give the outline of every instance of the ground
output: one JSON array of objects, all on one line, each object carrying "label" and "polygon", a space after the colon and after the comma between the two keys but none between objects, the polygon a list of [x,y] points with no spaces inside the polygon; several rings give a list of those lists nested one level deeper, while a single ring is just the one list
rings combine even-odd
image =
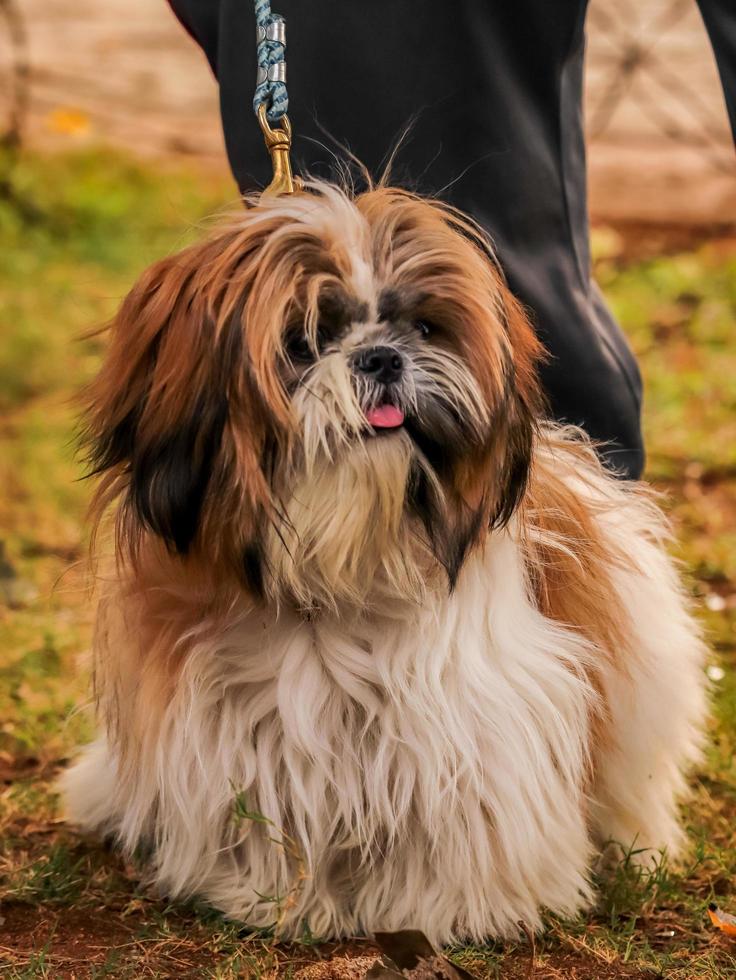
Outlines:
[{"label": "ground", "polygon": [[[359,941],[344,949],[320,945],[314,937],[289,947],[276,946],[268,936],[250,937],[204,907],[170,905],[141,886],[136,869],[60,824],[51,784],[75,745],[91,734],[86,671],[93,606],[85,564],[85,505],[90,491],[74,454],[75,394],[98,364],[102,341],[88,332],[109,316],[135,276],[149,261],[191,239],[202,219],[235,198],[226,178],[132,162],[122,155],[89,149],[77,154],[20,157],[10,183],[0,182],[0,539],[0,975],[7,978],[189,977],[327,980],[362,976],[375,951]],[[528,943],[452,949],[448,953],[480,977],[603,979],[616,977],[725,978],[736,975],[736,945],[713,931],[705,913],[708,901],[736,911],[733,883],[736,866],[736,483],[736,240],[701,242],[686,234],[675,241],[601,227],[595,234],[596,272],[642,363],[646,384],[645,426],[649,453],[648,476],[665,494],[687,580],[709,636],[714,705],[706,759],[693,779],[693,797],[683,811],[693,850],[684,867],[672,869],[664,858],[648,872],[637,872],[627,862],[600,884],[600,903],[589,915],[573,922],[550,921],[532,956]],[[673,243],[673,254],[657,254]]]}]

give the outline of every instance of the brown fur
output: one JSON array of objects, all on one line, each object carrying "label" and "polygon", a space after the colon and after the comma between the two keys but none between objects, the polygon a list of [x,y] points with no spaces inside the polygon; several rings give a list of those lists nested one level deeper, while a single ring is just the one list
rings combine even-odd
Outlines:
[{"label": "brown fur", "polygon": [[223,619],[236,598],[232,591],[221,587],[200,568],[195,576],[189,567],[173,559],[159,541],[147,540],[137,554],[135,567],[113,573],[109,590],[102,584],[95,629],[94,694],[107,725],[108,736],[120,747],[121,779],[135,779],[140,759],[155,751],[165,710],[173,694],[176,682],[194,638],[203,639],[202,626],[208,623],[212,629]]}]

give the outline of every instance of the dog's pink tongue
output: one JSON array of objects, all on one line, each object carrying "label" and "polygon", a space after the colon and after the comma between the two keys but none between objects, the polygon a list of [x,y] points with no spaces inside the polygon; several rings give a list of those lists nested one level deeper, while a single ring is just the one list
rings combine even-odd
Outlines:
[{"label": "dog's pink tongue", "polygon": [[395,406],[390,404],[385,404],[369,410],[366,414],[366,420],[375,428],[394,428],[402,425],[404,418],[404,414],[402,410]]}]

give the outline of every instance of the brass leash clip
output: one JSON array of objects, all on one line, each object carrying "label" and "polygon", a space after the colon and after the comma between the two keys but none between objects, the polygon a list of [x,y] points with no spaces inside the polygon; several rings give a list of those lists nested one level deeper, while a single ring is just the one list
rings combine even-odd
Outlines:
[{"label": "brass leash clip", "polygon": [[302,180],[293,177],[289,153],[291,148],[292,137],[291,128],[288,116],[284,115],[280,121],[277,128],[272,127],[268,120],[265,103],[261,103],[258,107],[258,119],[263,133],[266,146],[271,158],[273,173],[272,181],[262,192],[263,196],[277,196],[283,194],[292,194],[302,189]]}]

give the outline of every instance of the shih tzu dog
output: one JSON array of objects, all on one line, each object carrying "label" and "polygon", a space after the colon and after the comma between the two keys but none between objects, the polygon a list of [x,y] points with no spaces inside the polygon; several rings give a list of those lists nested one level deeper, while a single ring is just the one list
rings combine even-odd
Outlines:
[{"label": "shih tzu dog", "polygon": [[[99,482],[95,513],[114,513],[116,559],[105,576],[95,636],[95,690],[102,733],[62,779],[68,817],[83,829],[115,838],[127,853],[146,853],[152,878],[168,896],[199,895],[230,916],[293,938],[305,927],[324,938],[412,926],[436,941],[515,934],[519,920],[538,928],[542,909],[570,915],[591,900],[590,868],[606,843],[676,852],[682,841],[676,805],[698,750],[705,707],[702,642],[665,549],[663,519],[645,489],[613,479],[579,431],[542,422],[535,368],[541,349],[478,227],[452,208],[380,185],[358,196],[315,182],[306,194],[257,200],[204,241],[151,267],[134,288],[114,321],[107,359],[90,393],[87,438]],[[253,818],[236,819],[237,799]]]}]

